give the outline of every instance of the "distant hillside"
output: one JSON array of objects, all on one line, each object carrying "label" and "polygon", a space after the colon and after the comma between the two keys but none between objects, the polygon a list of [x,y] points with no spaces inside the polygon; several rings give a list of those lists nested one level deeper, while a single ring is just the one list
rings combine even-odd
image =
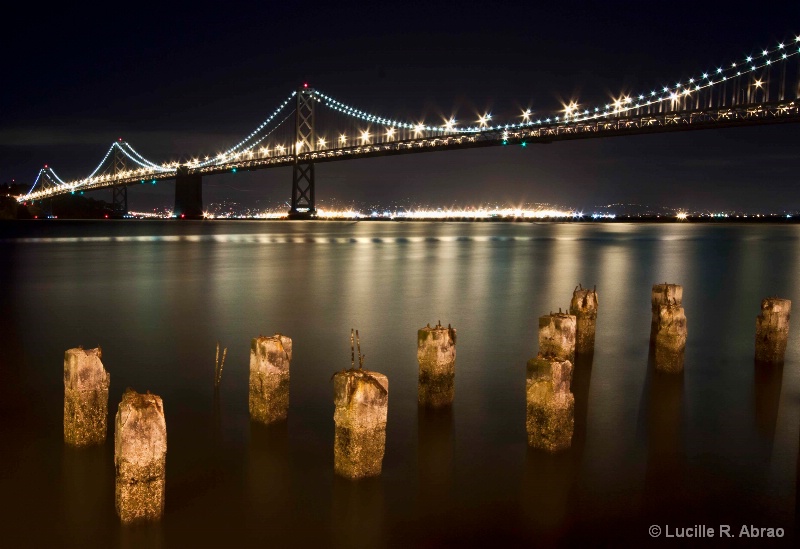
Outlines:
[{"label": "distant hillside", "polygon": [[19,204],[14,197],[23,194],[26,190],[7,185],[0,185],[0,219],[25,219],[54,217],[61,219],[100,219],[113,217],[113,209],[110,203],[77,194],[69,194],[34,203],[27,203]]}]

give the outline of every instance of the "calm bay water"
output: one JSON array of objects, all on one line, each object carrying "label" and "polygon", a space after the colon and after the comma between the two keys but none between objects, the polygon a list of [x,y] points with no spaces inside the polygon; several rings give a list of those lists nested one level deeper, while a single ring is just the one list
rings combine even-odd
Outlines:
[{"label": "calm bay water", "polygon": [[[408,223],[388,222],[52,222],[17,222],[0,226],[0,272],[2,452],[1,467],[3,546],[160,547],[353,546],[458,546],[487,542],[545,546],[650,544],[649,526],[729,525],[737,537],[743,524],[785,530],[782,540],[723,540],[763,547],[796,543],[800,425],[800,326],[792,324],[784,367],[758,372],[753,365],[755,320],[763,297],[783,296],[800,305],[800,225]],[[572,389],[577,402],[572,449],[554,456],[527,449],[524,364],[537,353],[537,317],[567,306],[577,283],[597,287],[599,306],[594,359],[577,363]],[[159,524],[134,528],[121,527],[114,511],[113,418],[126,386],[163,397],[168,433],[165,516]],[[350,367],[350,328],[359,329],[366,366],[389,376],[389,399],[386,451],[380,478],[352,483],[333,476],[333,372]],[[103,348],[103,363],[111,375],[108,440],[100,447],[74,450],[63,445],[63,351],[78,346]],[[289,419],[269,428],[251,423],[248,414],[249,340],[278,332],[293,338]],[[416,329],[440,321],[458,330],[455,402],[450,410],[433,413],[417,408]],[[648,358],[651,285],[662,282],[682,284],[689,332],[683,376],[655,376]],[[216,342],[228,349],[218,403],[212,398]]]}]

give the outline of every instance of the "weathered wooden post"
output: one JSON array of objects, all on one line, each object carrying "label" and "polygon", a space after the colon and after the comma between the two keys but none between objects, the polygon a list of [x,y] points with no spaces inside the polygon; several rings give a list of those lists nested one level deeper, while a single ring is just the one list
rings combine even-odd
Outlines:
[{"label": "weathered wooden post", "polygon": [[540,353],[534,358],[528,361],[526,389],[527,413],[526,427],[529,446],[552,452],[568,449],[571,445],[574,428],[574,397],[570,391],[570,386],[573,369],[572,363],[568,360],[551,356],[544,356]]},{"label": "weathered wooden post", "polygon": [[86,350],[79,347],[66,350],[64,361],[64,439],[66,443],[76,446],[84,446],[103,443],[107,437],[108,393],[111,375],[105,370],[101,361],[102,352],[100,347]]},{"label": "weathered wooden post", "polygon": [[419,368],[418,397],[419,404],[424,406],[437,407],[452,404],[454,397],[454,386],[456,351],[456,330],[449,325],[445,329],[440,322],[434,327],[427,326],[418,330],[417,347],[417,352]]},{"label": "weathered wooden post", "polygon": [[666,283],[653,285],[651,293],[651,311],[652,313],[650,338],[651,344],[655,344],[655,338],[658,328],[661,306],[670,304],[682,306],[682,296],[683,290],[681,285],[674,284],[670,284]]},{"label": "weathered wooden post", "polygon": [[681,373],[684,368],[684,356],[687,337],[687,322],[683,307],[674,302],[659,306],[659,321],[656,329],[655,346],[655,366],[657,370],[669,373]]},{"label": "weathered wooden post", "polygon": [[116,475],[115,506],[118,515],[123,523],[127,523],[160,519],[163,514],[165,497],[165,467],[167,448],[167,434],[163,404],[160,396],[148,393],[141,394],[128,387],[124,393],[116,415],[115,426],[115,443],[114,460]]},{"label": "weathered wooden post", "polygon": [[354,367],[354,355],[352,351],[352,330],[351,333],[351,369],[338,372],[333,375],[335,409],[334,413],[335,431],[334,454],[334,468],[338,475],[352,479],[376,476],[380,475],[385,447],[387,414],[388,408],[388,378],[380,373],[363,369],[364,355],[361,354],[359,341],[359,368]]},{"label": "weathered wooden post", "polygon": [[288,413],[289,399],[290,364],[292,356],[292,341],[289,337],[279,334],[272,336],[261,336],[252,339],[250,355],[249,400],[249,412],[252,419],[266,424],[285,419]]},{"label": "weathered wooden post", "polygon": [[576,330],[577,320],[575,316],[563,312],[559,309],[558,313],[552,313],[539,317],[539,329],[538,333],[539,353],[545,356],[552,356],[567,360],[573,363],[575,359],[576,337]]},{"label": "weathered wooden post", "polygon": [[598,309],[598,298],[596,289],[583,289],[581,285],[574,290],[570,305],[569,314],[576,317],[576,354],[591,354],[594,350],[596,324]]},{"label": "weathered wooden post", "polygon": [[761,313],[757,316],[756,323],[755,350],[755,362],[765,364],[783,364],[788,340],[791,306],[791,300],[775,297],[762,299],[761,306]]}]

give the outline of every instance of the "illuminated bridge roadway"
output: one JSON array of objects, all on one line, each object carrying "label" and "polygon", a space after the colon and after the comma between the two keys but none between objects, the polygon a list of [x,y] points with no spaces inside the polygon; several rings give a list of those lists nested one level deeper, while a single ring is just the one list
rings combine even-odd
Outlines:
[{"label": "illuminated bridge roadway", "polygon": [[318,163],[382,156],[508,145],[524,146],[568,140],[795,122],[800,122],[800,36],[701,73],[673,85],[622,96],[607,105],[584,105],[574,101],[548,116],[525,111],[511,120],[497,121],[488,112],[466,126],[453,119],[435,127],[413,118],[402,120],[363,111],[305,85],[290,94],[253,132],[223,153],[183,163],[157,163],[143,157],[126,141],[114,142],[96,169],[87,178],[63,181],[49,165],[42,168],[27,194],[17,198],[21,202],[42,202],[59,195],[111,187],[115,213],[121,217],[127,213],[127,187],[175,179],[175,218],[194,219],[203,217],[202,177],[220,174],[287,166],[293,166],[292,197],[289,218],[312,218],[316,216],[314,166]]}]

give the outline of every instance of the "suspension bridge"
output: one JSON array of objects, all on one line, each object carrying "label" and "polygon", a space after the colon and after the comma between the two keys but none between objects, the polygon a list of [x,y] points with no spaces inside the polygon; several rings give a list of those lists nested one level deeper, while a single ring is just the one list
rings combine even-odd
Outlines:
[{"label": "suspension bridge", "polygon": [[18,202],[43,201],[65,194],[111,188],[114,212],[121,217],[127,213],[127,193],[132,186],[175,180],[174,218],[187,219],[203,218],[202,178],[220,174],[292,166],[292,192],[289,219],[315,218],[315,164],[371,157],[507,145],[523,146],[568,140],[795,122],[800,121],[800,36],[685,78],[671,85],[625,94],[605,104],[585,105],[574,100],[548,115],[525,110],[512,119],[496,120],[488,112],[466,125],[452,118],[434,126],[418,119],[389,117],[358,109],[305,84],[290,94],[255,130],[225,152],[181,162],[157,163],[145,158],[122,139],[113,143],[100,163],[86,178],[63,181],[49,165],[41,169],[27,194],[17,197]]}]

